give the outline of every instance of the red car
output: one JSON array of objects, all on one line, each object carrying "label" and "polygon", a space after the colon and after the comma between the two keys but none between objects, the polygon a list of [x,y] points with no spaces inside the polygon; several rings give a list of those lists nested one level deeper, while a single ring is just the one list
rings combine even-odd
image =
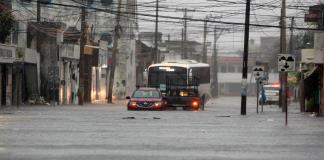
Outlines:
[{"label": "red car", "polygon": [[129,99],[129,101],[127,105],[127,109],[130,110],[163,110],[167,108],[167,101],[163,98],[161,93],[160,90],[159,90],[155,88],[138,88],[138,89],[134,91],[131,97],[127,96],[126,99]]}]

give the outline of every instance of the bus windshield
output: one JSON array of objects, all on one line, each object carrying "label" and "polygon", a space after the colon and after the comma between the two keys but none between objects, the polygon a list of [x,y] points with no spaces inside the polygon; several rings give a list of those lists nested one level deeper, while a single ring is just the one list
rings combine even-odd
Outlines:
[{"label": "bus windshield", "polygon": [[176,67],[172,67],[172,69],[168,70],[161,69],[161,67],[152,67],[149,69],[148,82],[148,86],[151,87],[160,87],[161,84],[166,84],[167,79],[168,80],[173,81],[179,85],[186,85],[187,83],[187,70],[186,68]]}]

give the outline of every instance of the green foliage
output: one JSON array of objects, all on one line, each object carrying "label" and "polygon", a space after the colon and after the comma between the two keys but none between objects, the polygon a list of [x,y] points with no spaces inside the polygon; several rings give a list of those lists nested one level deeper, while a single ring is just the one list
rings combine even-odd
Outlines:
[{"label": "green foliage", "polygon": [[291,86],[297,86],[299,85],[301,73],[299,72],[288,72],[288,79],[287,77],[288,85]]},{"label": "green foliage", "polygon": [[11,12],[7,11],[4,11],[0,12],[0,43],[5,43],[6,39],[10,34],[13,28],[14,20],[13,16],[12,16]]}]

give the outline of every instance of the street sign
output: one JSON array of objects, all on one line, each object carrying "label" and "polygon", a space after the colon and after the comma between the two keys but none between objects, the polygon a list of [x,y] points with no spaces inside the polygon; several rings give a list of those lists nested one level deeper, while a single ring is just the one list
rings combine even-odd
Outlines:
[{"label": "street sign", "polygon": [[264,85],[268,84],[268,80],[266,79],[261,79],[259,83],[260,85]]},{"label": "street sign", "polygon": [[264,74],[264,67],[262,66],[254,66],[252,72],[253,72],[253,76],[257,79],[263,76]]},{"label": "street sign", "polygon": [[293,55],[289,54],[279,54],[278,57],[278,71],[281,72],[294,71],[295,69],[295,57]]}]

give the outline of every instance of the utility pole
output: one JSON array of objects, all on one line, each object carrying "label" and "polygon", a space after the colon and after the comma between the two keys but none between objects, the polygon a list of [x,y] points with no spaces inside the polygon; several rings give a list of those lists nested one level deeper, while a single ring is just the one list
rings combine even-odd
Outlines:
[{"label": "utility pole", "polygon": [[207,63],[207,45],[206,47],[207,43],[206,45],[207,30],[207,17],[208,19],[207,15],[204,21],[204,27],[203,42],[203,50],[202,61],[203,63]]},{"label": "utility pole", "polygon": [[[281,54],[285,54],[287,53],[286,40],[286,0],[282,0],[281,17],[281,31],[280,51]],[[287,104],[287,72],[280,72],[279,79],[280,77],[280,92],[281,101],[280,105],[282,108],[283,113],[285,110],[286,112]]]},{"label": "utility pole", "polygon": [[[40,30],[40,26],[41,14],[41,5],[40,1],[37,1],[37,29]],[[36,32],[36,51],[40,53],[40,37],[39,32],[40,31]]]},{"label": "utility pole", "polygon": [[[289,52],[292,56],[294,53],[294,47],[293,43],[294,35],[294,27],[293,29],[295,22],[295,20],[293,16],[291,19],[290,35],[289,51]],[[297,101],[298,94],[297,92],[297,88],[295,87],[293,87],[293,91],[294,101]]]},{"label": "utility pole", "polygon": [[39,0],[37,2],[37,22],[40,22],[41,16],[41,5]]},{"label": "utility pole", "polygon": [[155,63],[158,63],[160,61],[160,57],[158,47],[158,22],[159,24],[158,20],[159,4],[159,0],[156,0],[156,14],[155,29],[155,60],[154,58]]},{"label": "utility pole", "polygon": [[116,64],[116,56],[118,52],[118,40],[120,36],[120,32],[119,34],[121,28],[120,23],[121,5],[121,0],[118,0],[118,10],[116,19],[116,23],[114,36],[113,47],[112,59],[111,63],[112,63],[110,74],[109,81],[109,86],[107,103],[112,103],[112,95],[113,89],[114,79]]},{"label": "utility pole", "polygon": [[216,46],[217,38],[217,29],[215,24],[214,32],[214,36],[213,53],[213,57],[212,55],[213,59],[213,72],[212,70],[213,75],[212,90],[212,97],[217,98],[218,96],[218,65],[217,58],[218,60],[217,55],[217,44]]},{"label": "utility pole", "polygon": [[[40,25],[41,17],[41,6],[40,1],[37,1],[37,26],[38,32],[37,30],[35,37],[36,35],[36,50],[40,55],[41,53],[41,47],[40,49],[41,44],[40,41],[41,43],[40,37],[41,37],[40,35],[41,31],[40,33],[41,27],[40,29],[41,25],[40,27],[41,23]],[[37,80],[37,91],[41,93],[42,92],[39,87],[39,86],[38,82],[39,83]]]},{"label": "utility pole", "polygon": [[184,39],[184,57],[182,58],[187,59],[188,59],[187,46],[187,8],[185,8],[184,19],[184,31],[183,35]]},{"label": "utility pole", "polygon": [[247,79],[248,61],[249,41],[249,34],[250,16],[250,4],[251,0],[247,0],[246,3],[245,23],[244,43],[244,53],[243,58],[242,83],[241,100],[241,115],[246,115],[246,111],[247,93]]},{"label": "utility pole", "polygon": [[[304,70],[301,70],[300,75],[299,91],[299,96],[298,94],[299,98],[300,108],[300,112],[305,112],[305,87],[304,82],[305,84],[304,77],[305,79],[304,74]],[[299,38],[297,35],[297,39],[298,43],[296,44],[299,44],[300,39]],[[299,48],[300,48],[299,45],[296,47]]]},{"label": "utility pole", "polygon": [[299,100],[300,104],[300,112],[305,112],[305,87],[304,82],[305,84],[304,80],[305,76],[304,78],[304,71],[301,71],[300,80],[299,89],[300,87],[300,96],[299,94],[300,98],[300,102]]},{"label": "utility pole", "polygon": [[20,87],[21,79],[21,74],[20,69],[21,71],[20,66],[21,68],[20,64],[21,65],[18,61],[17,72],[18,72],[17,77],[18,81],[15,83],[17,83],[16,87],[17,85],[17,99],[16,97],[17,100],[16,107],[19,111],[20,105],[19,107],[20,103],[20,96],[21,96],[20,92],[22,91],[20,89],[21,85]]},{"label": "utility pole", "polygon": [[290,35],[289,52],[291,54],[293,54],[293,48],[294,50],[293,43],[294,27],[293,29],[294,25],[294,17],[292,17],[291,20]]},{"label": "utility pole", "polygon": [[79,101],[79,105],[83,105],[84,103],[84,92],[85,84],[84,80],[85,76],[84,71],[85,73],[85,56],[84,54],[85,42],[86,44],[85,39],[86,21],[85,20],[86,13],[86,9],[83,5],[81,8],[81,27],[80,44],[80,52],[79,69],[79,90],[78,95]]},{"label": "utility pole", "polygon": [[182,29],[181,34],[181,59],[184,59],[185,55],[184,48],[184,29]]}]

